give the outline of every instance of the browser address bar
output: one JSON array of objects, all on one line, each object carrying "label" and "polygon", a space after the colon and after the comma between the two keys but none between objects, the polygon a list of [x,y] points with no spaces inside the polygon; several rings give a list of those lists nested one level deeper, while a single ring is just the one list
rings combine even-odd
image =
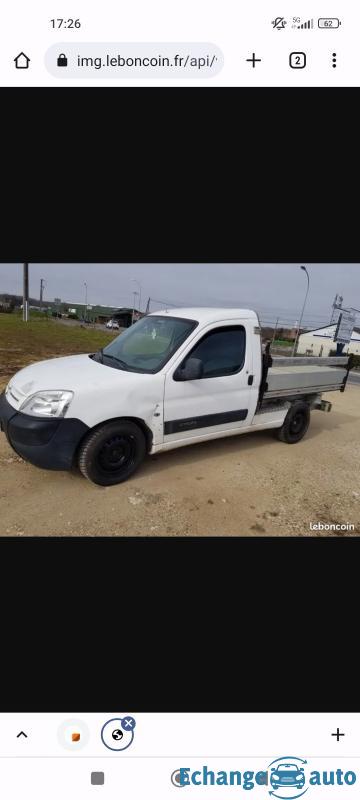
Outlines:
[{"label": "browser address bar", "polygon": [[156,78],[181,79],[211,78],[220,72],[224,64],[224,58],[221,51],[216,45],[205,42],[192,42],[118,43],[77,43],[61,42],[49,48],[44,59],[48,72],[61,79],[72,78],[144,78],[152,79]]}]

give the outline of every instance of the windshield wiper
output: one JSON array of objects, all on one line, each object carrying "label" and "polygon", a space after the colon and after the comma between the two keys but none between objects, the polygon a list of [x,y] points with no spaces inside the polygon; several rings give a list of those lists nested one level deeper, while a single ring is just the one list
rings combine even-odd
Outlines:
[{"label": "windshield wiper", "polygon": [[[122,369],[127,369],[125,370],[131,369],[128,364],[117,357],[103,352],[103,349],[101,349],[102,358],[107,358],[115,361],[119,364]],[[102,363],[104,363],[103,360]]]},{"label": "windshield wiper", "polygon": [[89,357],[97,362],[103,363],[103,357],[102,348],[94,353],[90,354]]}]

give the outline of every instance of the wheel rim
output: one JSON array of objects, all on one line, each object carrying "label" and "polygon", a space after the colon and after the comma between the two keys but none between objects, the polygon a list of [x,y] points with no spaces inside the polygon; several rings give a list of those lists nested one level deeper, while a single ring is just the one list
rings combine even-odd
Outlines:
[{"label": "wheel rim", "polygon": [[97,455],[97,462],[102,471],[106,473],[111,473],[122,472],[134,463],[136,451],[135,438],[129,435],[118,434],[108,439],[101,447]]},{"label": "wheel rim", "polygon": [[304,422],[305,420],[304,415],[303,413],[299,411],[299,412],[295,413],[291,421],[290,426],[290,432],[293,434],[297,434],[301,431],[304,426]]}]

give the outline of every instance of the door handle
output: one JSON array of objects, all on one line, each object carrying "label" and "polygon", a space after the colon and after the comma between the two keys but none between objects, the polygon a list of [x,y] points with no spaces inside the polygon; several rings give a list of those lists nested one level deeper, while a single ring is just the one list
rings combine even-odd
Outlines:
[{"label": "door handle", "polygon": [[249,375],[248,378],[248,385],[252,385],[253,383],[254,375]]}]

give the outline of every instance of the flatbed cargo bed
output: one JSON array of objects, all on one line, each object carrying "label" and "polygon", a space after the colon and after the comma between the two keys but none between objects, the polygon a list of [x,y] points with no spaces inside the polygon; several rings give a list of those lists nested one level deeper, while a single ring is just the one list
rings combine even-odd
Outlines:
[{"label": "flatbed cargo bed", "polygon": [[348,373],[351,366],[351,360],[347,357],[330,357],[326,358],[308,357],[272,357],[270,353],[266,352],[263,358],[263,376],[260,394],[260,402],[267,401],[272,399],[306,395],[332,391],[343,391],[345,387]]},{"label": "flatbed cargo bed", "polygon": [[265,396],[273,396],[280,391],[297,390],[309,390],[328,391],[333,388],[339,390],[346,375],[346,369],[342,368],[310,366],[273,367],[269,370],[268,377],[268,389]]}]

